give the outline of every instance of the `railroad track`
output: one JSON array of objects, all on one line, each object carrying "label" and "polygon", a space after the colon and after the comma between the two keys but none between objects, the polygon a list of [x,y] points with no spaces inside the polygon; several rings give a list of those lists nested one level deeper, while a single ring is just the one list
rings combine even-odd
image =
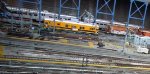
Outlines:
[{"label": "railroad track", "polygon": [[73,52],[69,51],[67,51],[63,52],[65,51],[60,51],[59,49],[59,51],[52,49],[37,48],[36,47],[34,52],[34,50],[29,52],[33,52],[33,53],[37,51],[36,55],[37,54],[45,54],[50,55],[54,54],[59,55],[64,55],[69,57],[80,58],[80,59],[83,58],[87,59],[85,58],[90,59],[97,61],[96,60],[106,59],[111,62],[114,62],[112,61],[119,63],[119,61],[125,61],[127,64],[127,62],[130,63],[144,63],[144,61],[141,61],[129,59],[119,58],[107,56],[102,56],[98,55],[88,54],[76,52],[71,51]]},{"label": "railroad track", "polygon": [[[46,37],[50,39],[56,39],[61,37],[66,38],[73,39],[86,40],[92,40],[97,41],[98,39],[99,38],[95,35],[91,35],[79,34],[75,34],[63,32],[54,32],[56,33],[50,32],[42,32],[40,37],[36,38],[37,39],[44,39]],[[29,37],[32,38],[32,37],[31,33],[25,32],[10,32],[12,31],[8,32],[8,35],[11,36],[25,37]]]},{"label": "railroad track", "polygon": [[[38,54],[44,54],[42,53],[49,54],[59,54],[60,56],[60,54],[69,56],[70,57],[78,58],[76,57],[81,58],[95,59],[93,60],[101,59],[99,60],[104,59],[105,59],[111,62],[117,62],[115,61],[119,62],[122,61],[120,62],[126,61],[124,62],[125,64],[132,63],[148,63],[148,62],[136,60],[129,59],[119,58],[107,56],[102,56],[98,55],[88,54],[78,52],[68,51],[62,51],[58,50],[60,51],[57,50],[45,48],[41,48],[35,47],[35,50],[40,51],[42,51],[37,53]],[[31,50],[30,52],[32,52]],[[33,52],[35,52],[34,50]]]},{"label": "railroad track", "polygon": [[119,69],[126,69],[139,70],[143,70],[150,71],[150,67],[148,66],[149,67],[142,66],[132,65],[126,64],[128,65],[123,64],[119,64],[113,65],[115,64],[111,65],[113,64],[107,64],[95,62],[87,62],[75,60],[71,60],[57,59],[52,59],[48,58],[50,59],[42,58],[34,58],[30,57],[16,56],[4,56],[2,57],[1,55],[0,60],[11,61],[27,62],[34,63],[40,63],[55,64],[63,65],[78,66],[80,67],[85,66],[91,67],[104,68]]},{"label": "railroad track", "polygon": [[[101,56],[97,55],[87,54],[76,52],[70,52],[56,51],[52,49],[45,49],[47,50],[39,48],[38,50],[43,51],[46,53],[49,52],[52,54],[61,54],[68,55],[73,58],[78,59],[77,57],[84,58],[84,60],[67,60],[61,59],[61,61],[55,61],[56,59],[54,61],[50,62],[50,59],[38,58],[30,59],[26,58],[28,59],[21,59],[24,57],[18,58],[1,58],[1,60],[14,61],[28,62],[35,63],[42,63],[55,64],[68,65],[83,66],[96,67],[100,68],[99,67],[109,68],[107,67],[112,68],[117,68],[126,69],[141,70],[150,70],[149,68],[150,68],[149,66],[135,65],[128,64],[124,64],[120,62],[121,63],[107,63],[96,61],[91,61],[88,59],[94,59],[98,60],[96,59],[101,60],[103,58],[105,58],[111,60],[111,59],[114,60],[120,60],[124,61],[124,60],[128,61],[126,60],[133,61],[137,61],[135,60],[127,59],[119,58],[111,57]],[[143,61],[139,61],[137,62],[141,62]],[[47,51],[50,50],[52,51]],[[17,55],[16,57],[18,57]],[[89,60],[86,60],[87,59]]]},{"label": "railroad track", "polygon": [[[52,54],[60,55],[64,55],[69,57],[80,58],[86,58],[94,60],[100,60],[104,59],[105,61],[105,59],[111,62],[117,62],[117,63],[121,61],[122,63],[124,61],[125,64],[130,63],[146,63],[147,65],[148,62],[136,60],[121,58],[107,56],[95,55],[91,54],[87,54],[78,52],[70,51],[64,51],[52,49],[44,48],[35,47],[34,50],[30,50],[28,53],[42,54],[49,55],[54,55]],[[8,45],[6,46],[17,47],[26,48],[21,46],[16,45],[18,46],[14,45]],[[20,52],[23,50],[18,51]]]},{"label": "railroad track", "polygon": [[[83,68],[79,68],[65,67],[61,68],[53,67],[48,67],[34,66],[35,67],[29,66],[21,66],[17,65],[19,66],[13,65],[0,65],[1,67],[5,67],[11,69],[12,68],[21,69],[19,68],[33,69],[37,69],[48,70],[61,71],[65,71],[78,72],[91,73],[116,73],[114,72],[108,72],[107,70],[105,71],[94,69]],[[7,73],[12,74],[17,74],[15,73],[19,74],[22,72],[16,72],[18,71],[14,72],[5,72],[6,70],[2,71],[0,71],[0,73],[5,74],[5,73],[9,74]],[[33,72],[25,72],[28,74],[34,74],[32,73],[36,74]],[[47,71],[46,74],[48,74]],[[7,71],[9,71],[8,69]],[[37,74],[39,74],[38,72]]]}]

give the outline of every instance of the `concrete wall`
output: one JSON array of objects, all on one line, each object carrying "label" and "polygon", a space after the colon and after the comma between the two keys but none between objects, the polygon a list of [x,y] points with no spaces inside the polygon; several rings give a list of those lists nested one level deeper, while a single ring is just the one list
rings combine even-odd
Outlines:
[{"label": "concrete wall", "polygon": [[[130,0],[117,0],[117,2],[115,14],[115,21],[124,22],[126,22],[127,21],[128,13],[130,5]],[[86,10],[87,10],[93,14],[94,15],[95,15],[96,5],[96,0],[81,0],[81,11],[80,15],[81,14]],[[58,14],[59,0],[43,0],[43,8],[42,6],[43,10],[47,10],[51,12],[57,12]],[[145,29],[150,30],[150,19],[149,21],[150,17],[150,13],[149,15],[150,11],[150,5],[149,5],[146,18],[145,25]],[[62,12],[62,14],[64,14],[76,16],[76,11],[72,10],[67,10],[63,9]],[[100,18],[109,20],[112,19],[108,16],[102,15],[104,16],[98,16],[98,18]],[[24,4],[25,7],[34,8],[34,10],[36,6],[34,5],[30,6],[32,5]],[[137,21],[132,20],[131,23],[136,24],[141,24],[139,23],[141,22]],[[71,6],[75,6],[70,2],[66,5]],[[15,0],[11,0],[14,2],[12,4],[16,6],[17,4],[15,3],[18,3],[13,1]],[[8,3],[11,3],[10,0],[4,0]],[[112,3],[110,3],[111,5],[112,7]]]}]

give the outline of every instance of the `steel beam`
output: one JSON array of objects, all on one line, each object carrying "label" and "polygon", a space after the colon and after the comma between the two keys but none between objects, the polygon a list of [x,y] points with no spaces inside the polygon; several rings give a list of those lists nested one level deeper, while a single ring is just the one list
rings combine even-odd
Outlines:
[{"label": "steel beam", "polygon": [[[69,2],[67,1],[71,1],[69,0],[59,0],[59,13],[58,17],[59,19],[62,12],[62,8],[65,9],[76,10],[77,12],[77,18],[81,17],[80,16],[80,8],[81,0],[71,0],[75,6],[76,7],[69,7],[65,5]],[[76,1],[78,2],[75,2]]]},{"label": "steel beam", "polygon": [[21,31],[23,27],[23,22],[22,24],[23,20],[23,16],[22,15],[24,14],[22,14],[20,9],[23,7],[23,1],[25,0],[19,0],[19,5],[18,3],[19,7],[19,12],[18,12],[21,19],[20,26],[21,24]]},{"label": "steel beam", "polygon": [[[136,21],[141,21],[142,22],[142,24],[140,24],[140,26],[142,29],[144,29],[145,16],[146,16],[147,8],[148,7],[148,3],[147,0],[143,0],[143,2],[137,0],[130,0],[132,2],[130,3],[130,10],[129,9],[128,20],[127,20],[127,28],[129,26],[131,19],[137,20]],[[140,17],[134,16],[139,13],[140,14]],[[136,10],[133,11],[134,8],[133,8],[134,5],[136,7]],[[141,4],[140,6],[138,6],[139,1]],[[144,10],[144,11],[143,10]],[[142,11],[143,11],[143,12]]]},{"label": "steel beam", "polygon": [[[95,24],[98,14],[104,15],[111,16],[111,21],[112,25],[114,21],[115,10],[116,4],[116,0],[103,0],[101,0],[105,3],[100,6],[100,2],[101,1],[97,0],[96,9],[95,18],[94,22]],[[102,8],[107,7],[109,12],[102,11],[105,10]],[[112,9],[109,3],[112,1],[113,1],[113,6]]]},{"label": "steel beam", "polygon": [[[38,15],[39,25],[41,28],[41,20],[42,22],[41,16],[42,4],[42,0],[34,0],[36,1],[30,0],[19,0],[19,5],[18,3],[19,7],[18,5],[19,9],[23,7],[23,3],[35,4],[33,5],[37,6],[38,11]],[[21,24],[20,22],[21,26],[23,26],[22,19],[22,15],[20,15],[21,19]],[[39,34],[40,32],[40,27],[39,29]],[[19,13],[21,14],[23,13],[20,13],[20,10]],[[32,23],[31,22],[31,24],[32,24]]]},{"label": "steel beam", "polygon": [[[41,28],[41,20],[42,22],[41,17],[42,4],[42,0],[38,0],[38,8],[39,14],[38,12],[39,16],[39,25]],[[41,30],[39,27],[39,35]]]},{"label": "steel beam", "polygon": [[6,5],[4,1],[0,0],[0,10],[1,10],[0,14],[0,18],[7,17],[9,11],[8,10],[6,7]]}]

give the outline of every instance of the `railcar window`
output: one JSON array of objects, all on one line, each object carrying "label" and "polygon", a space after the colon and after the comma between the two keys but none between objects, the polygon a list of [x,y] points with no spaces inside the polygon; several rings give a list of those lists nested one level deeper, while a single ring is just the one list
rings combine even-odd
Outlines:
[{"label": "railcar window", "polygon": [[13,11],[12,13],[17,13],[17,11]]},{"label": "railcar window", "polygon": [[27,11],[25,14],[28,15]]},{"label": "railcar window", "polygon": [[99,24],[102,25],[104,24]]},{"label": "railcar window", "polygon": [[29,14],[31,17],[33,13],[29,13]]},{"label": "railcar window", "polygon": [[50,20],[49,23],[50,24],[51,24]]},{"label": "railcar window", "polygon": [[90,28],[90,30],[95,30],[95,28]]},{"label": "railcar window", "polygon": [[24,12],[19,13],[25,15],[27,14]]},{"label": "railcar window", "polygon": [[64,26],[69,27],[69,25],[67,24]]},{"label": "railcar window", "polygon": [[48,24],[48,22],[45,22],[45,24]]},{"label": "railcar window", "polygon": [[57,25],[60,25],[60,23],[57,23]]},{"label": "railcar window", "polygon": [[52,18],[50,15],[49,18]]},{"label": "railcar window", "polygon": [[80,29],[84,29],[84,27],[80,27]]},{"label": "railcar window", "polygon": [[98,22],[97,24],[99,24]]},{"label": "railcar window", "polygon": [[37,16],[37,14],[33,14],[36,16]]},{"label": "railcar window", "polygon": [[76,28],[76,26],[72,26],[72,28]]}]

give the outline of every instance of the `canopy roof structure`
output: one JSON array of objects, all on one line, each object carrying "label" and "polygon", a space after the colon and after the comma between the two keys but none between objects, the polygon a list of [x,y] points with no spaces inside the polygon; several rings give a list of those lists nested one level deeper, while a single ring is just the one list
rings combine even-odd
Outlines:
[{"label": "canopy roof structure", "polygon": [[150,3],[150,0],[138,0],[136,1],[146,2]]}]

